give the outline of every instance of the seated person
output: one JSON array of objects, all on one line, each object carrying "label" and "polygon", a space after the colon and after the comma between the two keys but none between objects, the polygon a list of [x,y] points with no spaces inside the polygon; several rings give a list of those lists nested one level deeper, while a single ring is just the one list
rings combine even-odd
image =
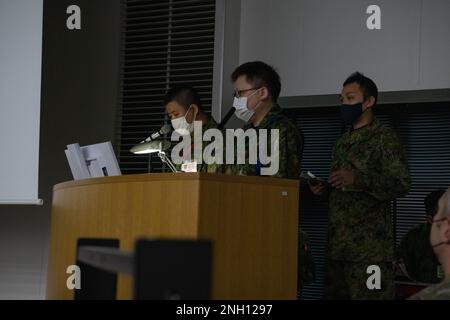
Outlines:
[{"label": "seated person", "polygon": [[[255,129],[258,133],[260,129],[266,129],[268,134],[267,145],[262,144],[258,135],[258,146],[257,150],[264,148],[271,151],[270,141],[270,137],[272,130],[278,130],[279,134],[278,141],[278,153],[279,165],[275,173],[269,175],[281,178],[298,179],[300,174],[301,161],[304,141],[302,133],[294,122],[283,113],[283,111],[277,102],[281,89],[280,77],[274,68],[263,62],[257,61],[242,64],[233,72],[232,77],[233,86],[235,91],[233,106],[236,108],[235,115],[246,123],[243,130]],[[224,166],[224,171],[227,174],[242,175],[264,175],[263,171],[266,166],[260,163],[258,153],[255,155],[250,154],[250,150],[246,149],[245,160],[245,164],[237,164],[237,161],[230,165]],[[252,164],[249,160],[252,156],[258,157],[258,163]]]},{"label": "seated person", "polygon": [[[203,132],[211,128],[217,128],[217,124],[212,117],[208,116],[203,110],[199,95],[195,89],[188,85],[182,85],[171,88],[167,93],[164,102],[166,114],[171,121],[172,126],[177,133],[182,136],[187,135],[191,135],[191,148],[189,148],[189,155],[183,155],[183,159],[185,157],[194,160],[194,149],[193,145],[194,141],[193,135],[194,131],[194,121],[201,121]],[[219,169],[217,164],[205,164],[197,164],[197,172],[210,172],[214,173]],[[177,170],[181,170],[181,164],[175,164]],[[203,143],[203,148],[207,146]],[[178,142],[172,142],[176,144]]]},{"label": "seated person", "polygon": [[435,190],[426,196],[424,203],[427,216],[427,223],[420,224],[405,235],[396,251],[397,277],[402,276],[411,281],[429,284],[438,283],[441,279],[441,267],[434,253],[429,241],[431,226],[430,222],[437,213],[439,199],[445,192],[445,190]]},{"label": "seated person", "polygon": [[437,213],[431,221],[430,242],[432,248],[442,267],[444,274],[444,279],[439,283],[431,286],[410,297],[411,300],[450,300],[450,187],[439,200],[438,209]]}]

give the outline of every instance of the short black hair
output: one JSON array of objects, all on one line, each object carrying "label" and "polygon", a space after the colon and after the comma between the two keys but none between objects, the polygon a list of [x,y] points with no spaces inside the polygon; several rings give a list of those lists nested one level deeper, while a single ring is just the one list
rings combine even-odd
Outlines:
[{"label": "short black hair", "polygon": [[431,216],[435,216],[438,210],[438,204],[439,200],[446,191],[447,190],[439,189],[434,191],[433,191],[426,196],[424,202],[426,213],[426,214]]},{"label": "short black hair", "polygon": [[374,97],[375,101],[374,105],[376,105],[378,97],[378,89],[374,81],[360,73],[361,72],[355,72],[348,77],[343,84],[343,86],[345,86],[352,83],[357,83],[360,87],[363,93],[364,98],[365,102],[370,96]]},{"label": "short black hair", "polygon": [[240,76],[246,75],[247,81],[256,87],[264,86],[268,88],[273,102],[277,102],[281,89],[281,84],[280,77],[273,67],[263,62],[259,61],[255,61],[251,62],[248,62],[241,65],[232,73],[231,79],[234,83]]},{"label": "short black hair", "polygon": [[203,110],[199,94],[192,86],[183,84],[184,85],[178,85],[171,88],[166,94],[164,101],[165,106],[170,102],[175,101],[186,109],[188,109],[191,104],[196,104],[200,110]]}]

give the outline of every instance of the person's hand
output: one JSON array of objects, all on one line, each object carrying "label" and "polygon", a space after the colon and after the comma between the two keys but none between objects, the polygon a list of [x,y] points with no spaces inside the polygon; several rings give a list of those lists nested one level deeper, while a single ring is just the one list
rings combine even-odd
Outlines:
[{"label": "person's hand", "polygon": [[324,183],[313,184],[309,183],[309,186],[312,193],[318,196],[322,195],[324,192],[326,188],[326,184]]},{"label": "person's hand", "polygon": [[353,170],[343,169],[339,169],[331,172],[328,181],[333,188],[340,189],[353,185],[354,181],[354,174]]},{"label": "person's hand", "polygon": [[394,271],[395,275],[399,276],[397,275],[403,276],[404,274],[403,269],[405,269],[405,265],[403,259],[398,259],[393,262]]}]

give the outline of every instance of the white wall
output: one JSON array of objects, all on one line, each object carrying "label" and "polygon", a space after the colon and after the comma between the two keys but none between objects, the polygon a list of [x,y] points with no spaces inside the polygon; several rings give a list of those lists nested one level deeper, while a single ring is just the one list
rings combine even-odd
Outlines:
[{"label": "white wall", "polygon": [[44,299],[45,295],[48,246],[49,216],[43,208],[24,208],[8,206],[1,208],[0,217],[0,300],[13,299]]},{"label": "white wall", "polygon": [[[281,95],[285,97],[332,94],[339,92],[341,84],[349,74],[357,70],[363,72],[378,84],[380,91],[399,91],[450,88],[450,40],[450,1],[442,0],[375,0],[242,0],[241,4],[239,46],[239,63],[255,60],[262,60],[274,65],[280,73],[283,86]],[[368,30],[366,26],[367,15],[366,10],[372,4],[380,5],[382,30]]]},{"label": "white wall", "polygon": [[41,85],[42,32],[43,18],[43,0],[0,0],[0,107],[0,147],[2,151],[0,157],[0,205],[7,203],[37,203],[38,195],[39,125],[40,119]]},{"label": "white wall", "polygon": [[[47,278],[48,248],[50,232],[52,189],[55,184],[72,179],[64,152],[66,145],[75,142],[85,145],[109,140],[114,141],[119,82],[119,53],[121,0],[44,0],[44,35],[42,69],[42,98],[39,165],[39,192],[44,201],[43,207],[29,206],[0,206],[0,299],[45,299]],[[66,8],[73,4],[79,5],[82,10],[82,31],[69,31],[66,27]],[[36,0],[27,0],[31,3]],[[16,0],[4,0],[12,2]]]}]

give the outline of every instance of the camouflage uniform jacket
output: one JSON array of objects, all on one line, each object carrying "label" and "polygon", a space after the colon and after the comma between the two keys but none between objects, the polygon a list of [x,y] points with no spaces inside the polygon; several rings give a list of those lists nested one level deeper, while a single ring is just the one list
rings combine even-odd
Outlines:
[{"label": "camouflage uniform jacket", "polygon": [[[270,154],[270,129],[279,129],[279,169],[277,173],[273,175],[274,177],[294,179],[298,179],[300,174],[301,159],[303,151],[303,135],[296,125],[283,113],[280,105],[274,105],[261,122],[258,127],[254,127],[250,124],[245,126],[244,130],[254,128],[258,134],[258,129],[267,129],[267,139],[268,143],[267,150],[269,156],[274,156]],[[245,164],[237,164],[235,151],[235,164],[225,166],[224,170],[226,174],[243,175],[261,175],[261,165],[255,164],[249,164],[248,148],[246,147]],[[259,153],[260,141],[258,138],[258,151]]]},{"label": "camouflage uniform jacket", "polygon": [[310,283],[314,281],[315,277],[315,266],[314,261],[312,256],[310,242],[307,234],[300,228],[299,237],[300,239],[298,249],[298,261],[299,265],[298,272],[299,272],[298,277],[298,287],[301,288],[305,285]]},{"label": "camouflage uniform jacket", "polygon": [[394,250],[393,231],[392,225],[391,201],[407,193],[410,187],[410,177],[405,154],[398,138],[394,131],[383,126],[378,120],[374,119],[369,125],[355,130],[346,132],[335,144],[332,155],[332,169],[352,169],[354,174],[354,184],[349,188],[331,190],[329,197],[329,255],[330,259],[360,262],[365,261],[393,261]]},{"label": "camouflage uniform jacket", "polygon": [[[212,164],[208,164],[204,163],[203,165],[201,164],[197,164],[197,171],[200,172],[204,172],[215,173],[219,171],[220,170],[220,166],[219,165],[214,163]],[[212,117],[208,117],[208,120],[204,123],[202,125],[202,129],[203,133],[209,129],[216,128],[219,126],[216,122]],[[191,135],[191,142],[192,140],[191,149],[191,158],[193,161],[194,157],[194,137],[192,132]],[[208,143],[203,142],[202,147],[202,155],[205,148],[208,144]],[[176,169],[181,172],[181,164],[175,164]]]},{"label": "camouflage uniform jacket", "polygon": [[437,283],[442,280],[439,276],[440,266],[438,261],[429,242],[431,225],[427,223],[422,223],[410,231],[405,235],[396,251],[396,260],[402,260],[406,267],[406,270],[409,276],[415,281],[423,283]]},{"label": "camouflage uniform jacket", "polygon": [[450,279],[447,279],[440,283],[429,287],[415,294],[408,299],[410,300],[450,300]]}]

